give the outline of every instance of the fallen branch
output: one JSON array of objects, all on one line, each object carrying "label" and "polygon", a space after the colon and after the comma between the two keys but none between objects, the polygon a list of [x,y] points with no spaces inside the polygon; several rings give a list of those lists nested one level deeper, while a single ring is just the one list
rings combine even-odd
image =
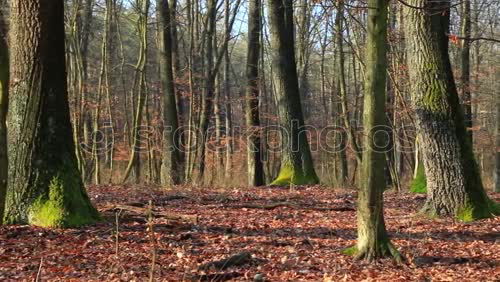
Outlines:
[{"label": "fallen branch", "polygon": [[198,282],[201,281],[220,282],[232,280],[241,276],[242,276],[242,274],[237,272],[231,272],[229,273],[220,273],[206,274],[190,276],[189,280],[194,282],[194,281]]},{"label": "fallen branch", "polygon": [[299,204],[291,202],[280,202],[276,203],[266,204],[261,205],[257,204],[251,204],[229,205],[223,207],[230,208],[240,208],[257,209],[272,210],[281,207],[286,207],[300,209],[308,210],[323,211],[355,211],[355,209],[351,207],[317,207],[303,206]]},{"label": "fallen branch", "polygon": [[248,252],[243,252],[232,256],[228,258],[217,261],[211,262],[204,264],[199,267],[199,270],[208,270],[212,268],[216,269],[217,270],[222,270],[235,266],[240,266],[245,264],[251,261],[252,258],[250,253]]},{"label": "fallen branch", "polygon": [[[165,218],[170,220],[183,221],[189,222],[194,224],[198,224],[198,219],[196,215],[183,215],[166,212],[152,210],[152,215],[155,217],[160,217]],[[146,216],[148,215],[148,210],[149,209],[135,206],[121,205],[115,205],[102,209],[102,211],[121,210],[127,211],[136,214]]]}]

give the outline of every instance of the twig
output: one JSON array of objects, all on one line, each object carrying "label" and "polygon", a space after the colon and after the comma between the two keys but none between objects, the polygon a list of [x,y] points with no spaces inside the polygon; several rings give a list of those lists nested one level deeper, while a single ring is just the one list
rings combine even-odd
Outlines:
[{"label": "twig", "polygon": [[35,282],[39,282],[41,277],[42,266],[43,264],[43,257],[41,257],[40,260],[40,262],[36,277]]},{"label": "twig", "polygon": [[152,251],[152,259],[150,271],[149,281],[152,282],[154,281],[154,275],[156,260],[156,241],[153,226],[154,228],[154,222],[152,201],[150,200],[149,202],[147,214],[148,220],[148,228],[150,233],[151,239],[151,243],[153,248]]},{"label": "twig", "polygon": [[454,37],[461,40],[464,40],[472,42],[477,41],[487,41],[491,42],[500,43],[500,39],[493,38],[481,37],[464,37],[453,35],[452,36]]},{"label": "twig", "polygon": [[115,253],[117,260],[119,256],[119,218],[122,212],[122,210],[119,210],[119,211],[115,213],[115,220],[116,228],[115,233],[116,231],[115,237],[116,235],[115,246]]}]

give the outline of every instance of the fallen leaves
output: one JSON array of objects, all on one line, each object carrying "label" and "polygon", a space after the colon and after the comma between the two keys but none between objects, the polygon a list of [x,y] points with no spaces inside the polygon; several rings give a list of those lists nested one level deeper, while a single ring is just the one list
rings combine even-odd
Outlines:
[{"label": "fallen leaves", "polygon": [[[492,281],[500,279],[499,248],[500,218],[489,219],[467,224],[450,219],[431,220],[414,215],[424,199],[413,195],[386,193],[385,206],[386,221],[393,242],[409,260],[406,264],[398,265],[387,259],[372,264],[354,261],[351,257],[341,254],[340,250],[355,243],[356,233],[355,192],[343,190],[334,191],[317,187],[297,187],[292,191],[287,189],[267,188],[216,191],[212,189],[182,190],[165,191],[131,186],[103,186],[90,188],[90,194],[106,220],[93,226],[69,230],[54,230],[25,226],[8,226],[0,228],[0,280],[34,280],[43,261],[40,273],[41,280],[130,281],[142,281],[149,278],[153,248],[156,252],[155,281],[226,281],[230,280],[281,281],[307,280],[312,281],[356,281],[471,280]],[[144,214],[150,199],[156,216],[153,220],[155,244],[151,243],[151,233],[148,229],[148,217]],[[239,254],[246,254],[240,263],[222,268],[216,266]],[[117,210],[121,210],[117,235],[115,222]],[[198,219],[198,221],[183,220],[184,216]]]}]

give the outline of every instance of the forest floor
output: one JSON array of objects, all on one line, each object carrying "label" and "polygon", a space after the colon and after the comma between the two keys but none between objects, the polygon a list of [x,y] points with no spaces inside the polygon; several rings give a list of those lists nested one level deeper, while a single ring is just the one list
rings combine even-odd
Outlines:
[{"label": "forest floor", "polygon": [[[415,214],[425,199],[421,195],[385,193],[385,218],[393,242],[407,258],[406,263],[398,265],[387,259],[370,264],[342,254],[340,250],[355,244],[356,234],[355,191],[333,190],[317,187],[236,189],[232,190],[186,189],[163,191],[149,187],[115,186],[89,187],[91,198],[103,215],[103,222],[80,229],[59,230],[22,226],[0,227],[0,281],[48,281],[68,280],[121,281],[143,281],[149,279],[153,256],[155,261],[154,281],[215,281],[264,279],[268,281],[358,281],[362,280],[399,281],[500,281],[500,217],[465,224],[451,219],[429,219]],[[155,219],[149,221],[147,214],[152,210]],[[217,263],[239,253],[239,257]],[[493,198],[500,201],[500,194],[493,194]],[[116,234],[118,218],[118,242]]]}]

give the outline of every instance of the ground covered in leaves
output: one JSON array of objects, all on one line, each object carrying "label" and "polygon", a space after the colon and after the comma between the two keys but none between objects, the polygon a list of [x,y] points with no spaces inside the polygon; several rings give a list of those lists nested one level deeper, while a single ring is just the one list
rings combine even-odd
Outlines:
[{"label": "ground covered in leaves", "polygon": [[[500,217],[466,224],[450,219],[431,220],[415,214],[425,197],[416,195],[385,192],[386,222],[393,241],[407,259],[406,264],[398,265],[387,259],[375,263],[357,262],[339,251],[354,244],[356,237],[355,192],[314,187],[240,189],[236,190],[186,189],[167,191],[145,187],[102,186],[90,188],[91,197],[103,215],[103,222],[82,229],[56,230],[24,226],[0,227],[0,281],[57,280],[143,281],[149,279],[154,260],[154,281],[218,281],[235,280],[278,281],[348,281],[371,280],[400,281],[500,281]],[[500,194],[492,195],[498,202]]]}]

